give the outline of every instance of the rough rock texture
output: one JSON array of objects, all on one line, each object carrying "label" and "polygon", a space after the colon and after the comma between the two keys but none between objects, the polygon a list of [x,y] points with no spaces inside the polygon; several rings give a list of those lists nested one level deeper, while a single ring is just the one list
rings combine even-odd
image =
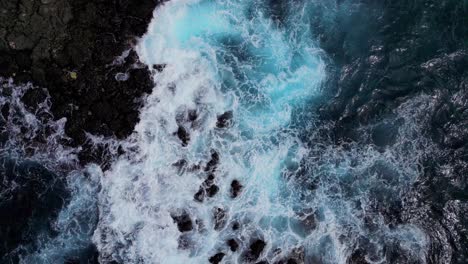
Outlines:
[{"label": "rough rock texture", "polygon": [[[120,139],[131,133],[138,118],[138,111],[141,97],[146,93],[150,92],[153,85],[148,69],[138,63],[136,53],[132,48],[137,38],[144,34],[151,19],[153,11],[160,0],[101,0],[91,1],[79,0],[69,1],[47,0],[0,0],[0,77],[13,79],[16,84],[31,83],[38,89],[29,89],[21,99],[27,108],[41,117],[36,108],[38,104],[43,103],[48,94],[42,88],[47,89],[51,102],[51,109],[55,119],[66,118],[65,132],[72,139],[61,142],[73,146],[81,146],[83,151],[79,154],[82,164],[91,161],[103,163],[103,152],[92,148],[86,141],[86,132],[104,136],[114,135]],[[65,181],[58,175],[54,175],[39,165],[16,164],[12,161],[5,162],[2,157],[0,169],[0,192],[2,196],[0,203],[0,263],[18,263],[18,255],[12,251],[20,245],[25,245],[33,241],[39,232],[54,233],[49,225],[67,200],[68,192]],[[97,263],[95,246],[91,245],[78,258],[74,256],[65,263]],[[46,129],[34,137],[17,138],[17,141],[39,141],[34,143],[49,144],[39,137],[48,133]],[[1,110],[2,117],[0,124],[3,130],[8,120],[10,106],[6,104]],[[8,138],[2,134],[1,144]],[[45,152],[55,151],[52,149],[41,149]],[[2,85],[3,92],[8,92]]]},{"label": "rough rock texture", "polygon": [[[464,0],[431,0],[419,1],[397,0],[337,0],[333,1],[318,1],[313,29],[329,60],[328,76],[323,103],[318,109],[322,120],[333,125],[327,133],[338,146],[350,142],[384,148],[393,144],[398,129],[389,124],[372,127],[370,138],[362,138],[359,133],[368,125],[380,120],[400,105],[423,93],[432,97],[435,107],[426,113],[430,120],[423,133],[437,145],[438,152],[423,161],[420,178],[405,197],[404,204],[377,208],[389,224],[412,223],[423,227],[430,237],[427,263],[467,263],[468,255],[468,159],[468,2]],[[51,0],[0,0],[0,76],[13,78],[17,83],[30,82],[37,86],[47,88],[52,98],[52,108],[55,118],[67,117],[66,132],[72,139],[71,145],[84,147],[81,157],[83,162],[100,160],[102,153],[89,151],[85,143],[85,132],[101,135],[115,135],[121,138],[129,134],[138,118],[139,98],[151,89],[152,83],[147,69],[138,64],[135,53],[131,48],[136,37],[144,33],[155,5],[161,0],[132,1],[128,0],[65,1]],[[36,196],[36,191],[42,186],[24,182],[26,196],[20,196],[16,191],[11,193],[12,200],[1,204],[3,212],[10,208],[13,216],[35,219],[54,216],[32,212],[32,208],[60,208],[62,203],[54,194],[63,188],[60,182],[53,186],[49,196]],[[214,152],[205,169],[207,179],[195,199],[200,200],[218,193],[214,175],[219,158]],[[21,241],[17,234],[21,225],[5,218],[0,218],[3,228],[0,233],[11,237],[3,240],[0,250],[9,251]],[[252,262],[260,259],[268,242],[258,239],[250,244],[243,257]],[[366,263],[367,249],[358,245],[349,258],[348,263]],[[384,249],[389,263],[411,263],[405,256],[396,251]],[[189,233],[195,226],[187,214],[175,219],[181,231]],[[43,100],[43,94],[32,90],[22,98],[28,106]],[[218,117],[217,128],[229,127],[231,116],[228,112]],[[190,139],[190,135],[181,127],[178,136],[185,145]],[[213,256],[213,261],[221,261],[224,252]],[[237,231],[241,224],[235,223],[230,227]],[[5,116],[9,109],[1,108],[1,114]],[[330,18],[329,9],[336,10]],[[236,241],[230,247],[237,250]],[[68,263],[80,263],[71,259]],[[92,248],[89,255],[95,254]]]},{"label": "rough rock texture", "polygon": [[[52,111],[56,118],[67,117],[66,132],[73,140],[70,144],[74,146],[82,145],[86,140],[85,132],[107,136],[114,135],[120,138],[129,135],[138,119],[138,108],[141,96],[151,91],[152,83],[148,69],[138,64],[136,53],[131,49],[137,37],[143,35],[152,16],[152,12],[160,0],[132,1],[128,0],[68,1],[46,0],[0,0],[0,76],[13,78],[18,83],[31,82],[36,86],[47,88],[52,98]],[[81,157],[83,161],[99,161],[101,154],[91,154],[85,146]]]}]

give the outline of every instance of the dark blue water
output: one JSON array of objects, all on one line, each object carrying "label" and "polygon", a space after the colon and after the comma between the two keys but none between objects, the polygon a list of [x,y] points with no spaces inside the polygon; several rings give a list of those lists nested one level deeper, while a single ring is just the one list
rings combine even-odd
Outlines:
[{"label": "dark blue water", "polygon": [[[95,238],[98,247],[105,255],[123,262],[170,263],[202,263],[221,252],[224,260],[240,263],[264,259],[270,262],[285,260],[299,254],[306,263],[345,263],[358,245],[363,244],[371,262],[386,261],[386,248],[399,244],[398,249],[415,261],[423,259],[427,251],[428,241],[425,232],[416,225],[400,224],[390,227],[378,211],[371,206],[401,203],[401,196],[418,177],[418,163],[427,144],[420,136],[417,115],[409,115],[406,111],[424,111],[413,105],[403,105],[381,125],[400,119],[401,127],[394,130],[399,143],[383,151],[371,146],[350,145],[345,148],[328,145],[326,139],[317,135],[320,130],[312,114],[305,112],[320,103],[322,83],[326,80],[325,62],[327,55],[319,48],[311,25],[316,3],[309,1],[294,1],[284,4],[265,1],[231,1],[170,1],[156,10],[154,19],[139,46],[140,58],[149,65],[166,65],[162,72],[155,75],[156,85],[152,94],[147,100],[130,146],[138,148],[135,155],[119,158],[103,179],[100,200],[101,215]],[[225,113],[231,113],[230,126],[220,128],[218,119]],[[230,191],[235,180],[243,186],[239,196],[233,198]],[[230,252],[226,243],[230,239],[239,244],[238,252]],[[217,157],[215,169],[209,164],[214,152]],[[420,103],[426,108],[428,98],[420,97]],[[205,170],[189,169],[195,165],[205,166]],[[185,219],[186,227],[181,227],[179,219]],[[255,245],[262,245],[256,254]],[[308,139],[300,138],[307,132]]]},{"label": "dark blue water", "polygon": [[[411,68],[390,74],[397,64],[404,65],[407,48],[397,47],[389,58],[383,57],[384,46],[376,36],[398,23],[379,13],[381,3],[343,1],[207,0],[172,0],[160,5],[154,12],[154,18],[137,47],[140,58],[154,72],[154,88],[140,112],[140,120],[131,136],[121,141],[87,135],[94,144],[106,143],[112,153],[119,147],[124,154],[111,160],[107,172],[94,164],[79,166],[76,154],[79,150],[63,146],[65,120],[53,120],[48,97],[35,110],[27,107],[19,100],[32,86],[16,86],[2,78],[0,105],[2,116],[0,171],[0,212],[10,212],[12,216],[2,216],[1,236],[8,237],[0,250],[6,263],[288,263],[463,263],[463,233],[453,230],[463,230],[463,192],[457,192],[458,198],[439,208],[437,203],[451,195],[432,185],[432,169],[447,177],[455,170],[449,165],[438,165],[438,157],[451,158],[452,154],[440,147],[432,136],[433,112],[442,120],[447,115],[438,101],[441,93],[423,89],[410,91],[398,82],[413,78]],[[381,29],[368,22],[368,18],[377,21],[389,20],[389,26]],[[452,109],[464,104],[463,97],[454,92]],[[442,62],[434,60],[420,66],[428,71]],[[432,48],[411,56],[416,57],[432,52]],[[421,30],[429,28],[422,15]],[[440,189],[450,181],[443,178]],[[386,60],[390,66],[379,68]],[[346,64],[351,58],[358,58],[352,63]],[[385,104],[376,99],[389,99]],[[451,182],[463,186],[458,179]],[[358,70],[367,67],[374,70]]]},{"label": "dark blue water", "polygon": [[[73,260],[80,260],[84,263],[96,253],[91,238],[97,223],[97,201],[96,197],[98,188],[97,179],[92,177],[100,170],[96,165],[81,169],[77,164],[76,150],[62,145],[67,139],[63,132],[65,120],[54,120],[50,112],[50,99],[44,90],[28,85],[16,85],[10,80],[0,79],[0,107],[2,111],[1,122],[0,163],[0,216],[2,244],[0,248],[0,263],[62,263]],[[37,106],[26,106],[21,99],[27,91],[44,95]]]}]

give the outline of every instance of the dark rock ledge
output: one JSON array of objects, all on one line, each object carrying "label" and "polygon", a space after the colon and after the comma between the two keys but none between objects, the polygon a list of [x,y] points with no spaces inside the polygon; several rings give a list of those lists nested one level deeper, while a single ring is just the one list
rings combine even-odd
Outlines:
[{"label": "dark rock ledge", "polygon": [[[153,87],[149,70],[138,62],[137,55],[132,48],[138,38],[145,33],[155,7],[162,0],[145,0],[141,1],[123,0],[97,0],[93,1],[79,0],[70,1],[48,0],[0,0],[0,77],[13,78],[16,83],[31,82],[34,86],[48,88],[52,102],[52,111],[56,119],[67,117],[66,133],[73,140],[67,144],[74,146],[86,144],[85,132],[106,136],[114,135],[118,138],[124,138],[131,133],[138,118],[138,110],[141,103],[139,99]],[[102,155],[85,146],[80,156],[81,162],[98,161]],[[25,96],[26,104],[34,105],[35,96]]]},{"label": "dark rock ledge", "polygon": [[[36,88],[29,90],[21,99],[32,113],[45,100],[44,87],[49,92],[52,105],[51,109],[55,119],[67,118],[65,130],[71,141],[61,142],[73,146],[83,146],[79,160],[83,163],[91,161],[104,164],[102,150],[92,148],[87,144],[85,133],[123,138],[131,133],[138,118],[138,110],[141,104],[139,99],[153,87],[149,70],[139,63],[133,47],[137,39],[145,33],[154,9],[161,0],[0,0],[0,76],[0,80],[11,78],[17,84],[31,83]],[[29,162],[17,163],[1,156],[0,161],[0,201],[0,263],[19,263],[18,257],[24,251],[18,246],[34,247],[38,236],[43,232],[55,237],[56,232],[51,225],[61,208],[69,201],[70,195],[64,179],[38,164]],[[65,263],[98,263],[95,245],[90,246],[67,257]],[[31,143],[48,144],[41,133],[33,138],[27,136],[15,139],[27,145]],[[0,125],[1,133],[8,118],[9,106],[1,108]],[[0,141],[15,134],[5,136],[0,133]],[[49,133],[47,125],[42,133]]]}]

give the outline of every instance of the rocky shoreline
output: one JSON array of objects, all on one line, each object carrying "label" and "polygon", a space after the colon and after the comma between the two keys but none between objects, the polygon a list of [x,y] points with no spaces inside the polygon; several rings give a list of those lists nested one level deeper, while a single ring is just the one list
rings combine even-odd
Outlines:
[{"label": "rocky shoreline", "polygon": [[[45,113],[40,105],[49,97],[51,113],[56,120],[66,118],[65,128],[66,138],[58,144],[69,146],[78,151],[79,160],[83,165],[91,161],[105,166],[104,148],[96,148],[87,140],[86,133],[107,137],[123,138],[129,135],[138,121],[138,115],[142,97],[151,91],[153,84],[149,70],[138,62],[137,54],[133,49],[135,43],[146,31],[158,0],[133,1],[129,0],[71,1],[43,0],[0,0],[0,85],[2,97],[12,86],[1,81],[11,79],[19,88],[28,83],[32,86],[22,97],[23,103],[31,113]],[[0,225],[0,261],[18,264],[17,253],[11,253],[18,246],[27,244],[37,235],[34,230],[28,232],[28,225],[35,224],[37,229],[50,230],[49,219],[56,219],[59,211],[70,199],[65,179],[46,170],[40,164],[30,165],[23,163],[12,165],[12,161],[1,158],[1,177]],[[50,143],[44,140],[49,131],[42,131],[33,137],[11,134],[6,137],[19,137],[15,140],[22,144],[43,146]],[[12,102],[2,104],[0,122],[1,127],[0,140],[3,147],[5,138],[5,124],[15,121],[8,120]],[[78,259],[72,258],[66,263],[98,263],[96,249],[91,246]],[[18,183],[22,188],[13,188]],[[29,128],[25,128],[25,133],[29,133]],[[44,130],[51,129],[44,125]],[[14,171],[10,176],[9,171]]]},{"label": "rocky shoreline", "polygon": [[[466,247],[468,218],[467,178],[468,170],[468,56],[468,6],[466,2],[455,0],[432,1],[410,4],[405,1],[337,1],[333,5],[338,11],[335,18],[322,17],[319,9],[314,23],[318,39],[329,60],[329,77],[324,86],[326,100],[317,109],[321,122],[334,124],[326,133],[338,147],[353,142],[383,149],[394,144],[395,132],[373,124],[395,110],[398,106],[419,94],[431,96],[434,107],[425,114],[429,121],[423,134],[434,142],[438,150],[437,155],[426,157],[421,169],[421,178],[401,203],[376,209],[385,216],[389,226],[401,223],[414,223],[430,231],[431,241],[428,263],[464,263],[468,254]],[[152,91],[151,70],[140,64],[133,48],[137,39],[145,33],[155,7],[164,0],[134,1],[130,0],[68,1],[46,0],[0,0],[0,77],[11,78],[18,84],[31,83],[36,87],[46,88],[51,99],[52,113],[55,119],[66,118],[65,131],[70,140],[64,143],[73,147],[81,146],[79,157],[82,164],[93,162],[104,164],[102,149],[96,149],[87,140],[86,133],[107,137],[125,138],[132,132],[137,121],[142,96]],[[4,229],[18,237],[35,207],[34,202],[23,211],[15,212],[14,208],[36,198],[34,188],[30,197],[24,194],[11,206],[12,214],[23,218],[23,223],[8,221],[9,225],[18,229]],[[23,97],[24,103],[32,108],[44,100],[44,89],[31,89]],[[365,247],[353,253],[349,263],[367,263]],[[388,252],[388,259],[400,263],[408,263],[408,259],[393,252]],[[10,240],[1,245],[8,251],[16,247],[18,241]],[[97,263],[96,250],[90,247],[89,256]],[[181,130],[178,138],[187,138]],[[57,190],[65,188],[61,184]],[[1,113],[8,112],[2,108]]]},{"label": "rocky shoreline", "polygon": [[[144,34],[151,19],[153,10],[163,0],[147,0],[142,2],[124,1],[100,1],[91,3],[82,0],[70,2],[51,0],[20,1],[2,0],[0,11],[0,77],[11,78],[18,83],[31,82],[34,86],[46,88],[51,96],[52,113],[56,119],[67,117],[65,132],[73,140],[67,144],[84,147],[80,157],[83,163],[100,161],[101,153],[92,153],[86,145],[86,132],[96,135],[124,138],[131,133],[138,119],[138,113],[142,96],[150,92],[153,86],[149,69],[139,63],[133,47],[138,38]],[[427,3],[415,5],[406,10],[404,3],[400,1],[389,3],[372,3],[353,1],[338,1],[335,7],[338,11],[333,23],[325,23],[319,9],[315,20],[317,37],[330,59],[329,77],[325,91],[331,99],[319,109],[322,119],[336,121],[337,141],[355,139],[351,127],[374,120],[403,101],[401,99],[422,91],[431,92],[438,89],[446,94],[451,91],[441,88],[440,78],[463,84],[463,80],[456,80],[452,75],[463,74],[467,58],[467,40],[459,37],[468,34],[465,24],[466,4],[447,0],[441,3]],[[32,90],[24,96],[25,104],[33,106],[45,97],[37,90]],[[446,139],[444,145],[462,139]],[[363,26],[359,28],[348,28],[359,23]],[[346,15],[340,14],[340,9],[349,11]],[[445,140],[438,134],[437,140]]]},{"label": "rocky shoreline", "polygon": [[[131,133],[138,119],[138,111],[141,104],[140,98],[151,91],[153,84],[149,70],[144,66],[140,65],[133,47],[137,39],[145,33],[155,7],[161,0],[132,1],[128,0],[110,1],[72,1],[38,0],[29,1],[17,0],[2,0],[0,6],[0,77],[11,78],[17,83],[31,83],[35,86],[46,88],[51,97],[52,113],[56,119],[67,118],[65,132],[72,140],[66,143],[72,146],[81,146],[80,160],[84,163],[91,161],[100,163],[102,154],[86,145],[86,132],[96,135],[124,138]],[[25,104],[33,106],[42,100],[44,95],[37,89],[28,92],[24,97]]]}]

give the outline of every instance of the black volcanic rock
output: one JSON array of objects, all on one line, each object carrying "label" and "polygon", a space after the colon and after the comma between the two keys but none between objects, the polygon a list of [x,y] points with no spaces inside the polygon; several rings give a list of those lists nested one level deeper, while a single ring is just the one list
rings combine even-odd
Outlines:
[{"label": "black volcanic rock", "polygon": [[212,197],[214,196],[218,193],[219,189],[219,188],[214,182],[215,179],[214,174],[209,174],[206,180],[200,185],[199,189],[196,194],[195,192],[194,199],[199,202],[203,202],[206,195],[208,197]]},{"label": "black volcanic rock", "polygon": [[245,252],[244,256],[244,260],[249,262],[257,260],[260,256],[264,249],[266,245],[266,242],[260,239],[257,239],[251,243],[248,250]]},{"label": "black volcanic rock", "polygon": [[183,212],[180,214],[175,214],[171,215],[171,216],[176,224],[180,232],[187,232],[192,230],[193,229],[193,225],[192,221],[190,217],[187,212]]},{"label": "black volcanic rock", "polygon": [[[52,113],[55,119],[66,118],[65,132],[72,139],[60,143],[75,146],[81,146],[82,150],[79,154],[80,162],[85,163],[91,161],[103,164],[105,157],[105,148],[96,148],[86,143],[85,133],[123,138],[131,133],[138,118],[138,111],[141,104],[140,98],[151,91],[153,84],[149,70],[138,61],[137,55],[133,48],[138,37],[144,34],[152,17],[153,11],[160,0],[133,1],[129,0],[66,1],[48,0],[0,0],[0,78],[12,78],[16,84],[31,83],[40,89],[29,89],[22,99],[27,109],[34,113],[38,103],[42,103],[47,95],[42,88],[45,88],[50,96]],[[69,194],[63,176],[54,175],[38,165],[21,163],[20,170],[10,169],[9,162],[2,162],[0,177],[5,185],[0,185],[0,193],[9,197],[0,197],[0,210],[3,214],[0,218],[0,261],[7,263],[17,263],[17,253],[6,255],[21,244],[25,245],[35,239],[35,232],[44,232],[54,235],[50,225],[67,201]],[[85,249],[82,256],[71,256],[64,261],[68,263],[98,263],[96,248]],[[1,122],[7,119],[10,108],[10,104],[4,104],[1,110]],[[184,230],[189,228],[188,222],[181,218],[181,226]],[[31,140],[44,144],[43,139],[36,137]],[[13,188],[12,180],[20,184]]]},{"label": "black volcanic rock", "polygon": [[212,150],[211,153],[211,158],[206,165],[205,170],[207,172],[211,172],[215,171],[219,163],[220,158],[218,153],[216,151]]},{"label": "black volcanic rock", "polygon": [[223,114],[218,116],[216,126],[219,128],[225,128],[229,126],[231,124],[233,116],[233,112],[232,111],[228,111],[224,113]]},{"label": "black volcanic rock", "polygon": [[234,252],[237,251],[237,250],[239,246],[239,245],[235,239],[229,239],[227,242],[228,247],[229,245],[230,250]]},{"label": "black volcanic rock", "polygon": [[221,262],[225,255],[225,254],[221,252],[219,253],[218,253],[209,258],[209,263],[217,264]]},{"label": "black volcanic rock", "polygon": [[187,146],[187,145],[190,140],[190,135],[188,131],[182,126],[179,126],[179,127],[176,133],[178,137],[182,143],[182,146]]},{"label": "black volcanic rock", "polygon": [[243,187],[241,183],[237,180],[233,180],[231,183],[231,191],[230,189],[231,196],[232,198],[236,198],[240,193],[241,192]]},{"label": "black volcanic rock", "polygon": [[227,217],[227,213],[225,209],[217,207],[216,206],[213,210],[213,215],[214,229],[218,231],[224,228],[226,224],[228,216]]},{"label": "black volcanic rock", "polygon": [[[86,139],[85,132],[107,136],[114,135],[121,139],[130,134],[138,118],[139,98],[151,91],[153,85],[149,70],[138,62],[136,52],[132,49],[136,39],[144,34],[152,17],[153,10],[160,0],[132,1],[128,0],[72,1],[43,1],[1,0],[0,5],[0,77],[12,78],[19,83],[31,82],[36,86],[48,89],[52,102],[52,111],[56,119],[67,117],[66,132],[72,139],[71,146],[83,145]],[[84,163],[88,161],[99,161],[102,155],[93,155],[86,145],[80,157]],[[35,104],[34,97],[28,97],[28,104]]]}]

